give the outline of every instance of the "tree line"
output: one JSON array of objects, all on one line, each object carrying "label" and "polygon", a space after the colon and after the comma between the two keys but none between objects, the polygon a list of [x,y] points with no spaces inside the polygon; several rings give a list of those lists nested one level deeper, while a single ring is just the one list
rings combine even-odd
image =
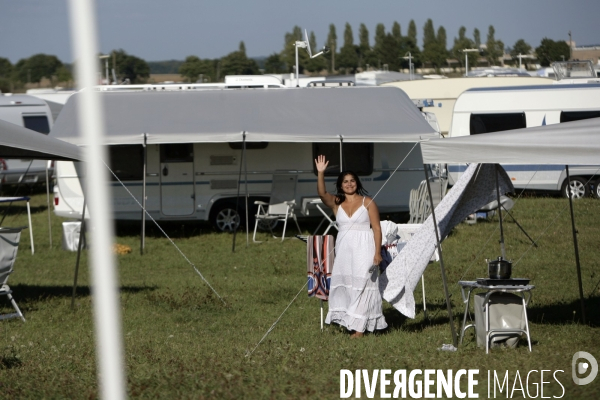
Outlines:
[{"label": "tree line", "polygon": [[[22,59],[13,65],[7,58],[0,57],[0,92],[12,92],[24,89],[26,84],[39,84],[43,79],[47,79],[53,87],[61,84],[67,87],[73,87],[73,65],[63,63],[55,55],[36,54],[30,57]],[[150,70],[147,62],[141,58],[128,54],[124,50],[120,49],[109,52],[109,71],[115,70],[116,83],[143,83],[150,75]],[[102,71],[102,79],[105,79],[105,61],[99,59],[100,71]],[[110,71],[110,81],[115,81]]]},{"label": "tree line", "polygon": [[[554,41],[545,37],[535,49],[523,39],[517,40],[512,47],[507,47],[503,41],[497,38],[494,27],[489,25],[485,42],[482,42],[481,33],[476,27],[470,37],[465,27],[460,27],[449,49],[446,29],[441,25],[436,29],[432,20],[428,19],[422,29],[422,46],[418,45],[418,31],[414,20],[410,20],[405,35],[399,22],[394,22],[388,32],[382,23],[376,25],[372,42],[370,33],[365,24],[360,24],[356,42],[352,26],[347,22],[340,41],[334,24],[330,24],[328,34],[324,43],[331,51],[321,56],[312,59],[304,49],[299,49],[299,73],[310,74],[326,74],[353,73],[370,69],[386,69],[393,71],[409,69],[409,59],[416,67],[428,67],[437,70],[448,66],[448,60],[454,60],[454,67],[464,68],[465,54],[469,65],[476,66],[481,58],[485,59],[488,65],[498,65],[505,53],[510,54],[514,62],[519,54],[534,55],[542,66],[548,66],[552,62],[570,58],[570,47],[565,41]],[[145,83],[149,77],[152,66],[156,73],[176,70],[187,82],[220,82],[227,75],[249,75],[265,73],[275,74],[295,72],[295,42],[305,40],[301,27],[294,26],[291,32],[285,33],[283,47],[279,52],[275,52],[264,59],[254,59],[247,56],[244,41],[240,42],[238,49],[218,59],[201,58],[196,55],[188,55],[184,61],[147,62],[139,57],[128,54],[122,49],[110,51],[110,71],[115,70],[116,79],[111,75],[110,81],[118,83]],[[58,83],[64,83],[67,87],[72,85],[72,65],[62,63],[55,55],[36,54],[13,65],[5,58],[0,57],[0,90],[4,92],[22,88],[28,83],[38,83],[45,78],[54,86]],[[319,50],[315,34],[311,30],[308,39],[314,54]],[[105,71],[104,60],[100,60],[100,71]],[[464,49],[478,49],[473,52],[463,52]]]}]

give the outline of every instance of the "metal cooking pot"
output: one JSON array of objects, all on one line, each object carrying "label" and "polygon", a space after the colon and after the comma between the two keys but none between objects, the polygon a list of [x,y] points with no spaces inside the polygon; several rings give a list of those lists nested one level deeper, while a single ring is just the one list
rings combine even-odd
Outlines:
[{"label": "metal cooking pot", "polygon": [[511,275],[512,262],[504,259],[499,256],[497,260],[485,260],[488,264],[488,268],[489,274],[490,279],[509,279]]}]

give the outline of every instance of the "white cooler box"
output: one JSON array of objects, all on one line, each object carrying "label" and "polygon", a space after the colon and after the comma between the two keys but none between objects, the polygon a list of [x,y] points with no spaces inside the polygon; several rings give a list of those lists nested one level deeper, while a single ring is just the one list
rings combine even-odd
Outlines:
[{"label": "white cooler box", "polygon": [[[490,330],[499,329],[525,329],[525,318],[523,312],[522,298],[516,294],[508,293],[493,293],[490,297],[489,311],[490,313]],[[478,347],[485,347],[486,336],[485,321],[485,310],[484,305],[485,293],[479,293],[474,296],[474,307],[477,342]],[[491,339],[490,348],[502,345],[513,348],[516,347],[521,334],[515,333],[502,333],[498,332],[491,335]]]},{"label": "white cooler box", "polygon": [[[63,228],[62,233],[62,246],[63,250],[73,251],[77,251],[79,243],[81,226],[81,221],[72,221],[68,222],[63,222],[62,225]],[[85,247],[85,233],[83,246]]]}]

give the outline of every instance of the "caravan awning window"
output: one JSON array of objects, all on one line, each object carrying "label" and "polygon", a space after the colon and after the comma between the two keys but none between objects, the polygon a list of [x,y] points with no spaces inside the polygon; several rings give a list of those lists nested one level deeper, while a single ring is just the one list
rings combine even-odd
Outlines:
[{"label": "caravan awning window", "polygon": [[[143,178],[143,146],[139,145],[118,145],[114,146],[108,146],[109,152],[110,167],[120,181],[141,181]],[[114,175],[110,174],[111,180],[115,181],[117,180]]]},{"label": "caravan awning window", "polygon": [[[343,170],[349,170],[354,172],[360,176],[367,176],[372,174],[373,170],[373,143],[343,143]],[[313,159],[316,159],[318,155],[324,155],[329,162],[328,167],[325,173],[326,176],[338,176],[340,172],[340,143],[313,143]],[[313,171],[316,176],[317,174],[316,168],[313,162]]]},{"label": "caravan awning window", "polygon": [[470,121],[470,135],[478,134],[511,130],[515,129],[526,128],[526,117],[524,112],[518,113],[509,113],[487,114],[471,114]]},{"label": "caravan awning window", "polygon": [[43,115],[23,115],[23,123],[24,127],[35,131],[40,133],[47,134],[50,132],[49,122],[47,116]]}]

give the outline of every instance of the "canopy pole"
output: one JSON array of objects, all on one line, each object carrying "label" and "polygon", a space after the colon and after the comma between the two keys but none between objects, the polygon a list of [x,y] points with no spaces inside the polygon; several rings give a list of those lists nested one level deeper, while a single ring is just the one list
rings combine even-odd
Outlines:
[{"label": "canopy pole", "polygon": [[584,297],[582,285],[582,279],[581,274],[579,252],[578,247],[577,232],[575,226],[574,213],[572,199],[572,195],[570,187],[570,180],[569,167],[570,166],[566,165],[567,185],[567,190],[569,202],[571,217],[572,232],[573,238],[574,247],[578,280],[579,291],[581,307],[582,311],[582,320],[585,325],[586,323],[586,315],[585,310]]},{"label": "canopy pole", "polygon": [[500,234],[500,239],[501,255],[503,259],[506,259],[505,245],[504,240],[503,230],[501,206],[500,200],[499,179],[498,177],[499,173],[498,169],[500,164],[496,164],[495,167],[496,171],[495,178],[496,187],[497,207],[499,220]]},{"label": "canopy pole", "polygon": [[340,140],[340,173],[344,171],[343,166],[343,138],[340,134],[339,136]]},{"label": "canopy pole", "polygon": [[82,248],[82,244],[84,240],[85,224],[85,219],[86,199],[84,195],[82,218],[81,216],[80,232],[77,253],[75,270],[74,275],[74,281],[73,285],[71,305],[71,309],[74,310],[75,301],[77,284],[78,280],[78,273],[80,261],[80,257]]},{"label": "canopy pole", "polygon": [[442,253],[441,242],[439,235],[438,227],[436,219],[433,199],[428,174],[428,166],[424,164],[425,177],[431,209],[434,228],[436,236],[436,242],[440,265],[443,283],[446,302],[453,343],[454,347],[458,347],[457,335],[453,321],[453,317],[445,270]]},{"label": "canopy pole", "polygon": [[48,161],[46,164],[46,171],[45,169],[46,176],[46,180],[47,202],[48,221],[49,231],[49,246],[51,250],[53,246],[52,241],[52,237],[51,216],[51,211],[49,185],[49,171],[48,164],[52,161]]},{"label": "canopy pole", "polygon": [[143,155],[143,174],[142,197],[142,204],[141,227],[141,234],[140,255],[144,255],[145,243],[145,234],[146,212],[146,186],[147,164],[147,136],[144,132]]},{"label": "canopy pole", "polygon": [[[245,158],[245,143],[246,133],[244,130],[243,134],[242,151],[242,160],[240,160],[240,167],[238,177],[238,185],[236,199],[236,213],[239,217],[239,203],[240,187],[241,177],[243,162]],[[235,245],[237,229],[234,227],[232,246],[232,252],[235,252]]]},{"label": "canopy pole", "polygon": [[245,205],[246,213],[245,211],[246,221],[246,231],[247,247],[249,247],[249,211],[248,202],[249,198],[248,181],[248,176],[247,172],[248,170],[247,166],[246,147],[246,143],[244,139],[243,144],[243,150],[244,154],[243,161],[244,159],[245,181]]}]

